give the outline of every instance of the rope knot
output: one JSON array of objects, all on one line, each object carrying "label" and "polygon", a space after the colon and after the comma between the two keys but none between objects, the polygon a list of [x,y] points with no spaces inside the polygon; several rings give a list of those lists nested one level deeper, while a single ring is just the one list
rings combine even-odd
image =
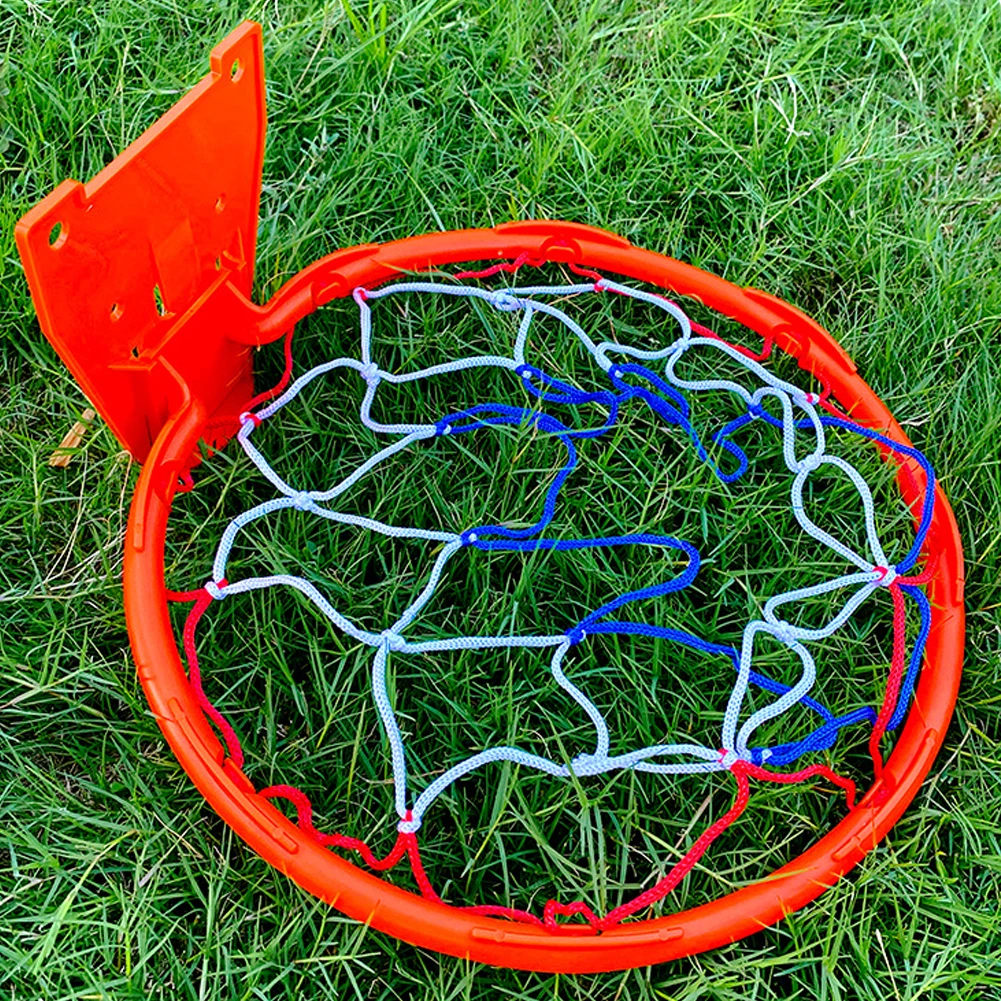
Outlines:
[{"label": "rope knot", "polygon": [[583,776],[596,774],[600,774],[608,768],[608,758],[586,753],[581,753],[572,759],[571,764],[574,773],[578,776]]},{"label": "rope knot", "polygon": [[876,581],[880,586],[889,587],[894,583],[898,576],[897,572],[892,567],[880,566],[874,566],[873,570],[880,575]]},{"label": "rope knot", "polygon": [[239,415],[239,422],[241,426],[246,426],[248,422],[252,424],[252,429],[258,427],[262,422],[260,417],[255,414],[248,411],[245,411]]},{"label": "rope knot", "polygon": [[370,385],[377,385],[381,381],[381,377],[378,366],[374,362],[370,362],[359,369],[359,373],[364,380]]},{"label": "rope knot", "polygon": [[311,509],[313,505],[313,499],[308,491],[301,491],[293,495],[293,505],[296,510],[303,511]]},{"label": "rope knot", "polygon": [[772,635],[781,642],[787,645],[792,645],[798,641],[793,626],[788,622],[784,620],[780,620],[770,624]]},{"label": "rope knot", "polygon": [[720,756],[719,760],[725,769],[730,770],[736,762],[742,760],[738,754],[735,751],[731,750],[720,749]]},{"label": "rope knot", "polygon": [[224,578],[217,582],[210,580],[205,583],[204,590],[215,600],[220,600],[226,597],[224,589],[229,582]]},{"label": "rope knot", "polygon": [[379,634],[385,646],[390,650],[395,651],[403,650],[406,646],[406,638],[390,629],[386,629]]},{"label": "rope knot", "polygon": [[578,625],[569,630],[565,634],[571,645],[576,645],[583,641],[588,636],[582,624],[578,624]]},{"label": "rope knot", "polygon": [[407,810],[403,819],[400,820],[397,826],[398,833],[403,834],[412,834],[419,830],[422,824],[421,818],[413,818],[412,811]]},{"label": "rope knot", "polygon": [[460,539],[463,545],[466,546],[476,543],[479,537],[475,531],[468,531],[468,530],[460,535]]},{"label": "rope knot", "polygon": [[511,312],[517,311],[523,308],[523,302],[506,290],[499,290],[490,294],[489,301],[497,310]]},{"label": "rope knot", "polygon": [[798,466],[799,471],[812,472],[819,468],[823,463],[823,455],[814,452],[799,461]]}]

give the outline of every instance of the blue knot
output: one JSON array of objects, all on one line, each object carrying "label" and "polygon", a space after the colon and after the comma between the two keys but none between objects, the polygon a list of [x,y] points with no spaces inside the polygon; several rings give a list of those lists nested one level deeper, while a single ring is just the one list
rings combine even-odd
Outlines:
[{"label": "blue knot", "polygon": [[581,623],[566,632],[565,634],[571,645],[577,645],[585,639],[587,634],[582,623]]},{"label": "blue knot", "polygon": [[478,534],[473,530],[466,530],[460,534],[460,540],[463,546],[467,546],[475,544],[478,540]]}]

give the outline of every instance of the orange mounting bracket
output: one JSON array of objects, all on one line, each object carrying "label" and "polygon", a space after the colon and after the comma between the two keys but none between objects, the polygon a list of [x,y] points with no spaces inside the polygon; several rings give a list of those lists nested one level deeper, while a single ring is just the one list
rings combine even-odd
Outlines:
[{"label": "orange mounting bracket", "polygon": [[249,300],[253,277],[266,122],[261,26],[246,21],[211,51],[209,74],[145,133],[87,184],[67,179],[26,214],[15,227],[16,240],[42,330],[120,442],[142,462],[169,416],[191,398],[202,400],[211,416],[232,417],[252,395],[251,355],[256,311]]}]

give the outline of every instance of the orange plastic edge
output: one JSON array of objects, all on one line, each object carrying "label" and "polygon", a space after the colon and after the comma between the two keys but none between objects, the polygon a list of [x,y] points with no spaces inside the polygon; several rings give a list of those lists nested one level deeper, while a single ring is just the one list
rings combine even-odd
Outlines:
[{"label": "orange plastic edge", "polygon": [[[133,501],[132,518],[145,526],[141,548],[130,532],[125,565],[126,612],[141,680],[166,736],[183,766],[210,803],[250,846],[304,888],[361,921],[411,943],[487,963],[553,972],[594,972],[655,963],[721,946],[756,932],[809,902],[856,864],[885,835],[913,799],[945,736],[958,689],[964,640],[963,563],[958,530],[944,494],[938,488],[929,544],[939,556],[939,572],[929,588],[934,614],[925,663],[910,712],[881,778],[855,809],[817,843],[766,880],[696,909],[655,920],[628,924],[591,938],[563,936],[430,903],[359,868],[317,845],[265,800],[247,793],[227,774],[220,747],[189,690],[168,618],[163,590],[163,543],[171,498],[155,489],[158,467],[188,450],[200,432],[205,410],[192,405],[163,431],[143,472]],[[272,312],[288,317],[318,302],[402,272],[486,259],[573,253],[574,262],[689,295],[764,335],[771,335],[808,370],[816,373],[818,357],[834,396],[860,420],[906,445],[908,440],[880,400],[847,363],[842,348],[814,322],[788,309],[774,309],[772,300],[677,261],[633,247],[613,235],[571,223],[534,222],[526,226],[432,234],[375,247],[353,248],[324,258],[291,280],[261,312],[264,325]],[[921,468],[907,459],[897,480],[907,502],[916,506],[922,489]]]}]

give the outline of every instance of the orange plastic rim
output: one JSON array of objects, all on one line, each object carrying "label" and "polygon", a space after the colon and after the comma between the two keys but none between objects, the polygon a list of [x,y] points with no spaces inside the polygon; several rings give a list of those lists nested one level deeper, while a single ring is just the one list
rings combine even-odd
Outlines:
[{"label": "orange plastic rim", "polygon": [[[883,772],[854,810],[814,845],[766,879],[699,907],[656,919],[626,923],[595,937],[567,936],[430,902],[363,870],[319,845],[257,793],[250,780],[229,761],[189,687],[168,613],[164,581],[164,541],[178,470],[185,468],[210,415],[199,399],[188,398],[165,424],[142,470],[132,505],[125,548],[124,595],[129,632],[141,682],[161,729],[183,767],[206,799],[243,841],[303,888],[351,916],[397,938],[440,952],[502,966],[552,972],[596,972],[648,965],[722,946],[758,931],[807,904],[849,871],[889,830],[914,798],[942,743],[956,699],[964,647],[963,558],[957,523],[939,486],[926,551],[937,559],[937,571],[927,588],[933,611],[924,664],[911,708]],[[911,442],[835,340],[802,312],[761,291],[739,287],[684,263],[633,246],[620,237],[590,227],[543,221],[425,236],[340,251],[318,261],[288,282],[260,312],[258,340],[271,340],[322,304],[400,274],[462,262],[529,257],[585,266],[651,284],[697,300],[767,337],[830,387],[833,397],[859,422],[907,446]],[[923,470],[911,459],[891,457],[899,465],[897,483],[905,501],[916,511],[925,485]]]}]

